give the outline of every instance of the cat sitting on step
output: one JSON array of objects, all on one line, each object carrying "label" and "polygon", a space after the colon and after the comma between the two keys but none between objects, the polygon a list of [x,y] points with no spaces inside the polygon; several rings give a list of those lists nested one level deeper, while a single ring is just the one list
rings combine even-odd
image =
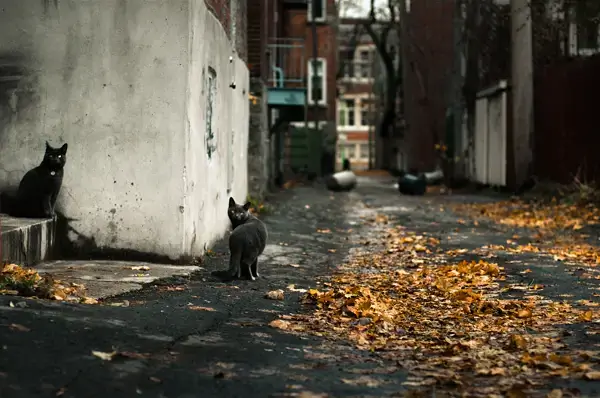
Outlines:
[{"label": "cat sitting on step", "polygon": [[23,177],[20,182],[16,196],[12,197],[2,193],[1,202],[1,211],[15,217],[30,218],[53,218],[55,214],[54,208],[58,194],[61,188],[66,160],[66,156],[68,145],[66,143],[59,148],[53,148],[46,141],[46,150],[42,161],[40,165],[28,171]]},{"label": "cat sitting on step", "polygon": [[225,280],[231,280],[235,278],[241,278],[242,272],[249,280],[254,280],[259,277],[258,270],[258,256],[264,252],[268,235],[265,224],[249,212],[250,204],[238,205],[233,198],[229,197],[228,216],[232,224],[233,230],[229,238],[230,258],[229,270],[223,271],[216,271],[211,274]]}]

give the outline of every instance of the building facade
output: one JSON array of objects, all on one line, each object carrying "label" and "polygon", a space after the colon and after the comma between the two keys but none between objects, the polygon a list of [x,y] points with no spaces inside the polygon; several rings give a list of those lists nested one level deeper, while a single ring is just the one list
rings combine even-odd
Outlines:
[{"label": "building facade", "polygon": [[339,69],[337,77],[337,97],[336,101],[337,133],[338,137],[337,146],[336,169],[340,170],[345,159],[349,159],[352,170],[362,170],[373,167],[375,159],[375,125],[378,120],[377,116],[380,112],[381,102],[381,97],[378,93],[375,76],[381,72],[379,57],[375,45],[362,26],[364,20],[345,18],[340,20],[339,35]]},{"label": "building facade", "polygon": [[[294,178],[299,174],[323,174],[330,164],[333,171],[336,135],[335,122],[336,109],[335,102],[336,95],[337,47],[335,29],[337,14],[334,0],[282,0],[269,16],[274,23],[273,35],[267,39],[268,52],[266,77],[268,94],[269,122],[274,168],[273,172],[279,182]],[[313,43],[313,28],[317,32]]]},{"label": "building facade", "polygon": [[54,146],[69,144],[63,184],[56,208],[70,220],[67,235],[56,238],[85,243],[86,250],[147,253],[175,259],[183,259],[203,254],[206,247],[223,235],[229,224],[226,212],[228,196],[243,201],[247,192],[247,160],[249,113],[249,82],[246,45],[245,0],[206,2],[202,0],[149,2],[143,0],[53,1],[24,0],[17,2],[4,2],[0,16],[0,192],[15,190],[26,171],[39,164],[43,155],[45,140]]}]

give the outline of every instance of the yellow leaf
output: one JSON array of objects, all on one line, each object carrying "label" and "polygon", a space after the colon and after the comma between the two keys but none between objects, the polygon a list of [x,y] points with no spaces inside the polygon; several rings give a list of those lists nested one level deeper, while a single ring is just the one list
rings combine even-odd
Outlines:
[{"label": "yellow leaf", "polygon": [[589,372],[584,375],[584,378],[588,380],[600,380],[600,371],[591,371],[593,372]]},{"label": "yellow leaf", "polygon": [[113,358],[117,353],[116,351],[110,352],[92,351],[92,355],[93,355],[103,360],[109,361],[113,359]]},{"label": "yellow leaf", "polygon": [[588,321],[586,322],[592,321],[593,314],[592,311],[585,311],[579,315],[579,320],[584,321]]},{"label": "yellow leaf", "polygon": [[559,389],[555,389],[548,393],[547,398],[562,398],[563,394],[561,390]]},{"label": "yellow leaf", "polygon": [[531,318],[533,314],[532,314],[531,310],[527,309],[522,309],[518,311],[517,316],[517,317],[522,319],[527,318]]}]

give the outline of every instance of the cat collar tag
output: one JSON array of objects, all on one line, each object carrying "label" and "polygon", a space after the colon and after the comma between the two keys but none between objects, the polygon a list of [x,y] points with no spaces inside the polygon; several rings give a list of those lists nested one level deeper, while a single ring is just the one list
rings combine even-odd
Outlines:
[{"label": "cat collar tag", "polygon": [[51,171],[50,174],[51,175],[53,176],[57,173],[55,171]]}]

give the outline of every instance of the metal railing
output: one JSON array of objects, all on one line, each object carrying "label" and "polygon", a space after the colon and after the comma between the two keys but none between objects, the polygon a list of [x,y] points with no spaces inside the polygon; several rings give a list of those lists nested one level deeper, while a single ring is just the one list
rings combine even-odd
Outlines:
[{"label": "metal railing", "polygon": [[297,88],[304,87],[306,77],[305,73],[306,69],[305,52],[304,40],[300,38],[270,38],[268,46],[270,52],[268,76],[268,85],[272,87],[285,88],[293,87]]}]

